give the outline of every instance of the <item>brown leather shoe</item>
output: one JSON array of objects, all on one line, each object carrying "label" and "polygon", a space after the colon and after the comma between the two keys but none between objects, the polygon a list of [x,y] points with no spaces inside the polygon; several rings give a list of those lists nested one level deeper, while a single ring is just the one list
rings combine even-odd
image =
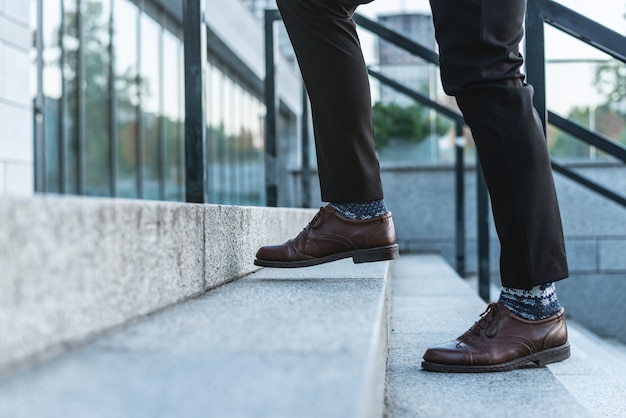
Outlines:
[{"label": "brown leather shoe", "polygon": [[479,320],[467,332],[454,341],[430,348],[424,353],[422,366],[425,370],[443,372],[489,372],[513,370],[531,363],[541,366],[567,359],[571,355],[567,335],[567,330],[563,309],[557,314],[545,319],[533,321],[524,319],[517,316],[501,303],[491,303]]},{"label": "brown leather shoe", "polygon": [[398,247],[392,218],[390,213],[366,220],[352,220],[339,215],[333,207],[328,205],[320,210],[309,224],[295,238],[280,245],[266,246],[259,249],[256,255],[255,265],[269,267],[305,267],[324,263],[352,256],[354,263],[359,263],[389,260],[398,258]]}]

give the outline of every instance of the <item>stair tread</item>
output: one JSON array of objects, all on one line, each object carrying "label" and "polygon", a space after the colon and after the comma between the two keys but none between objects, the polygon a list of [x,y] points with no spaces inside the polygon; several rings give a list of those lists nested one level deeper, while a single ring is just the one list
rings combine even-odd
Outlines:
[{"label": "stair tread", "polygon": [[[58,358],[0,381],[0,416],[23,417],[157,417],[162,416],[193,417],[334,417],[367,416],[371,389],[380,393],[380,413],[383,407],[385,346],[377,347],[385,335],[388,262],[359,265],[347,260],[321,266],[298,269],[264,269],[191,300],[142,319],[133,324]],[[380,362],[380,376],[372,369]]]},{"label": "stair tread", "polygon": [[[550,367],[531,367],[503,373],[469,374],[434,373],[421,370],[420,364],[423,353],[429,346],[454,339],[471,326],[487,305],[479,298],[474,289],[460,278],[438,255],[409,255],[402,257],[392,265],[392,300],[390,350],[387,373],[387,418],[457,416],[556,416],[583,417],[595,415],[594,407],[571,391],[559,376],[555,375]],[[582,359],[575,355],[570,359],[560,364],[578,365]],[[578,351],[575,345],[572,352]]]}]

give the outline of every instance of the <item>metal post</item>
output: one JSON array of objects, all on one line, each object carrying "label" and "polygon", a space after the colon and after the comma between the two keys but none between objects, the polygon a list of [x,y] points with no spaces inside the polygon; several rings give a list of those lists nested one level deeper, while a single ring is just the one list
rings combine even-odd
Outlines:
[{"label": "metal post", "polygon": [[310,147],[309,124],[309,100],[306,88],[303,83],[302,96],[302,115],[301,119],[302,135],[302,168],[301,172],[302,178],[302,208],[308,208],[311,206],[311,184],[310,177],[311,173],[310,164]]},{"label": "metal post", "polygon": [[477,212],[478,256],[478,288],[479,296],[486,302],[490,302],[490,264],[489,249],[490,245],[489,238],[489,212],[488,191],[482,170],[477,157],[476,170],[477,196]]},{"label": "metal post", "polygon": [[144,197],[144,150],[145,140],[144,142],[145,123],[143,115],[143,98],[144,94],[143,79],[143,69],[142,50],[141,45],[143,44],[142,21],[142,10],[136,16],[137,28],[136,26],[137,42],[138,46],[136,50],[137,70],[136,76],[138,103],[135,109],[136,122],[135,129],[135,141],[136,151],[135,155],[136,185],[137,197],[140,199]]},{"label": "metal post", "polygon": [[545,0],[533,0],[528,2],[526,14],[526,48],[525,55],[526,69],[528,82],[533,85],[534,91],[534,105],[540,117],[545,133],[547,120],[546,97],[545,51],[544,16]]},{"label": "metal post", "polygon": [[110,131],[109,165],[110,167],[109,180],[110,196],[117,197],[118,193],[117,182],[119,143],[119,136],[117,128],[117,93],[115,83],[116,79],[115,68],[116,61],[114,44],[115,40],[115,2],[111,0],[109,3],[110,8],[109,25],[109,43],[108,47],[109,59],[109,97],[108,101],[109,113],[109,127]]},{"label": "metal post", "polygon": [[76,152],[77,160],[77,175],[76,179],[77,195],[84,195],[86,192],[86,187],[85,174],[86,166],[85,162],[86,158],[85,110],[86,101],[85,98],[85,80],[86,76],[85,59],[85,40],[84,27],[83,4],[83,0],[77,0],[76,9],[77,7],[76,21],[78,36],[78,47],[77,52],[78,56],[77,81],[76,85],[77,103],[77,111],[76,115],[77,121],[77,148]]},{"label": "metal post", "polygon": [[[68,90],[65,75],[61,71],[61,92],[58,131],[59,142],[58,140],[59,153],[58,157],[59,171],[59,193],[65,194],[69,191],[68,180],[68,167],[69,163],[68,159],[69,153],[68,148],[68,129],[67,125],[68,103]],[[60,52],[59,62],[62,69],[67,65],[67,60],[64,43],[66,31],[67,18],[63,0],[60,4],[61,20],[58,35],[58,45]]]},{"label": "metal post", "polygon": [[276,72],[275,50],[274,23],[279,16],[276,10],[265,10],[265,61],[266,65],[265,84],[266,110],[267,109],[266,124],[265,165],[266,205],[274,208],[278,205],[277,186],[277,128],[278,106],[278,96],[276,90],[275,70]]},{"label": "metal post", "polygon": [[158,167],[158,177],[159,181],[158,190],[159,200],[166,200],[166,148],[165,127],[164,104],[165,99],[164,94],[164,44],[165,22],[162,17],[161,26],[162,24],[161,31],[158,42],[159,42],[159,95],[158,100],[159,114],[157,120],[157,129],[158,135],[157,139],[158,147],[157,153]]},{"label": "metal post", "polygon": [[456,153],[455,160],[455,187],[456,193],[455,212],[456,226],[455,230],[456,242],[456,270],[459,275],[464,276],[466,267],[465,236],[465,186],[464,159],[465,139],[463,133],[463,121],[456,120],[456,134],[455,149]]},{"label": "metal post", "polygon": [[39,0],[36,5],[37,25],[36,38],[37,60],[37,95],[33,102],[34,108],[35,144],[35,180],[34,191],[43,193],[47,192],[47,151],[44,120],[45,116],[45,100],[43,92],[43,67],[44,63],[43,52],[43,0]]},{"label": "metal post", "polygon": [[186,201],[194,203],[205,203],[207,199],[205,186],[206,182],[205,158],[206,138],[204,115],[205,115],[203,98],[202,27],[201,0],[183,0],[184,53],[185,93],[185,157],[186,179]]}]

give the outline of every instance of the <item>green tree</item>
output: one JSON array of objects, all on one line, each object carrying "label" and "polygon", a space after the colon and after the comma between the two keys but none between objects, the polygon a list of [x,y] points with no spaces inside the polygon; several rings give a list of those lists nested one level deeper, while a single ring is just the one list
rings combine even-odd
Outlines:
[{"label": "green tree", "polygon": [[[430,133],[431,126],[429,109],[418,104],[414,104],[409,106],[401,106],[396,103],[385,104],[378,102],[372,107],[372,112],[376,141],[376,147],[380,149],[388,144],[391,139],[402,139],[411,142],[420,142],[427,138]],[[437,135],[441,135],[447,131],[450,127],[450,123],[438,118],[435,130]]]}]

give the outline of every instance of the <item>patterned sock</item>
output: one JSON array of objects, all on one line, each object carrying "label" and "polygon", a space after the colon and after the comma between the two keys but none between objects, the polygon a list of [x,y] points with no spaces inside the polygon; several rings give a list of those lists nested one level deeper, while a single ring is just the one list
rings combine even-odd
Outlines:
[{"label": "patterned sock", "polygon": [[523,318],[531,320],[538,320],[547,318],[557,313],[560,309],[560,305],[557,298],[554,283],[548,283],[533,287],[529,290],[504,287],[499,297],[499,301],[515,314]]},{"label": "patterned sock", "polygon": [[384,200],[377,200],[369,202],[343,203],[331,203],[331,206],[341,215],[347,218],[355,220],[365,220],[388,213],[388,209],[386,208]]}]

